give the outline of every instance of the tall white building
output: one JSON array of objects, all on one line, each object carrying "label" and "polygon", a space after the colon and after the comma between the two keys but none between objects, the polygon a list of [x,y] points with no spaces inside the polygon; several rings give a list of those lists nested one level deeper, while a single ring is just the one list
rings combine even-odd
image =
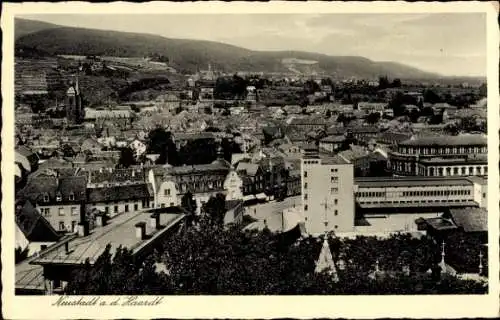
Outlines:
[{"label": "tall white building", "polygon": [[308,233],[314,236],[322,234],[326,231],[332,231],[336,233],[349,232],[354,231],[355,208],[354,189],[354,170],[353,165],[338,157],[326,157],[320,156],[315,152],[306,152],[301,162],[302,192],[302,209],[304,217],[306,230]]}]

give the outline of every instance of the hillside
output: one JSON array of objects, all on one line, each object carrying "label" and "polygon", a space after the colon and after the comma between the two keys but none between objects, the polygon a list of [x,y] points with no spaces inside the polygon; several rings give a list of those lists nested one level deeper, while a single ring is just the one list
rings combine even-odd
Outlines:
[{"label": "hillside", "polygon": [[[19,36],[16,40],[16,53],[19,49],[28,50],[35,50],[46,55],[91,55],[129,57],[141,57],[164,56],[172,67],[183,73],[191,73],[207,67],[209,63],[216,69],[227,72],[242,71],[258,71],[292,73],[313,71],[322,74],[339,78],[357,77],[374,78],[385,74],[390,77],[409,78],[436,78],[437,75],[396,63],[378,63],[362,57],[340,57],[314,53],[293,51],[276,51],[270,52],[254,51],[231,45],[216,42],[195,40],[172,39],[155,35],[66,27],[59,27],[30,20],[16,19],[16,32],[19,25]],[[301,68],[306,65],[314,65],[314,68]]]},{"label": "hillside", "polygon": [[36,33],[36,32],[44,30],[56,28],[61,27],[54,24],[33,20],[22,19],[16,18],[15,21],[15,39],[17,39],[28,34]]}]

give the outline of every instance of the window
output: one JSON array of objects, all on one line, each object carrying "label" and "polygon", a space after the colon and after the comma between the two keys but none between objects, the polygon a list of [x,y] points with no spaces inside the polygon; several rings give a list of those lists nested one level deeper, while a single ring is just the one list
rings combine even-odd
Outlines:
[{"label": "window", "polygon": [[338,229],[338,225],[335,225],[334,228],[337,229]]},{"label": "window", "polygon": [[56,197],[56,201],[59,202],[63,201],[62,200],[62,196],[61,193],[57,193]]},{"label": "window", "polygon": [[304,200],[307,200],[308,199],[308,195],[306,194],[304,194]]},{"label": "window", "polygon": [[65,226],[63,221],[60,221],[59,224],[59,229],[60,231],[64,231],[65,230]]},{"label": "window", "polygon": [[70,201],[74,201],[75,199],[74,194],[72,191],[69,195],[69,199]]},{"label": "window", "polygon": [[304,211],[307,211],[308,209],[308,205],[304,205]]},{"label": "window", "polygon": [[40,247],[42,251],[46,249],[47,247],[47,245],[41,245]]},{"label": "window", "polygon": [[71,224],[71,231],[75,232],[76,230],[76,226],[77,222],[76,221],[72,221]]},{"label": "window", "polygon": [[165,208],[165,203],[162,203],[161,206],[161,208]]},{"label": "window", "polygon": [[48,193],[47,195],[46,193],[43,197],[43,201],[45,202],[49,202],[50,201]]},{"label": "window", "polygon": [[304,177],[307,177],[307,171],[304,171]]},{"label": "window", "polygon": [[59,208],[58,210],[59,216],[64,216],[65,212],[64,214],[64,208]]},{"label": "window", "polygon": [[338,193],[338,188],[331,188],[331,193]]},{"label": "window", "polygon": [[118,206],[115,205],[114,208],[114,213],[117,213],[118,211]]},{"label": "window", "polygon": [[165,189],[164,192],[165,197],[166,196],[170,196],[170,189]]},{"label": "window", "polygon": [[307,183],[304,183],[304,189],[307,189]]},{"label": "window", "polygon": [[42,215],[46,217],[50,217],[50,208],[41,208],[41,211]]},{"label": "window", "polygon": [[338,177],[331,177],[331,182],[337,182],[338,181]]},{"label": "window", "polygon": [[129,204],[125,205],[125,212],[129,212],[129,205],[127,205]]},{"label": "window", "polygon": [[336,199],[334,199],[334,204],[337,205],[338,204],[338,200]]},{"label": "window", "polygon": [[138,211],[138,204],[134,204],[134,211]]},{"label": "window", "polygon": [[174,202],[171,202],[170,205],[171,207],[174,206]]},{"label": "window", "polygon": [[71,215],[77,215],[77,207],[71,207]]},{"label": "window", "polygon": [[335,216],[339,215],[338,214],[338,210],[335,210],[334,213]]},{"label": "window", "polygon": [[483,198],[486,198],[486,193],[483,193]]}]

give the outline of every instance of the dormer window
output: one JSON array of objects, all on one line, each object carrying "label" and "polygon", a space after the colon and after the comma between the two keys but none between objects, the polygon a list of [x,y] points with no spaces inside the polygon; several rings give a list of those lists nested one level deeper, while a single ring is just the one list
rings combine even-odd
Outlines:
[{"label": "dormer window", "polygon": [[48,194],[44,194],[43,197],[43,201],[45,202],[49,202],[50,201],[49,196]]},{"label": "dormer window", "polygon": [[74,193],[72,191],[69,195],[69,199],[70,201],[74,201],[75,199]]},{"label": "dormer window", "polygon": [[62,197],[61,193],[57,193],[56,196],[56,200],[57,202],[61,202],[62,201]]}]

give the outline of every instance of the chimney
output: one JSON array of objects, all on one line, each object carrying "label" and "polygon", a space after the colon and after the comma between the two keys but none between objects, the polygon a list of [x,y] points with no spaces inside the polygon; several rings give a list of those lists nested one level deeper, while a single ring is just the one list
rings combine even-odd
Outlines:
[{"label": "chimney", "polygon": [[152,214],[150,217],[150,227],[154,229],[159,229],[160,227],[160,215],[158,214]]},{"label": "chimney", "polygon": [[79,237],[83,237],[88,236],[89,232],[89,228],[87,223],[86,222],[82,222],[77,225],[77,232]]},{"label": "chimney", "polygon": [[137,222],[139,223],[135,224],[136,238],[140,239],[141,240],[145,239],[146,223],[144,222]]},{"label": "chimney", "polygon": [[69,241],[65,243],[65,253],[68,254],[69,254]]}]

